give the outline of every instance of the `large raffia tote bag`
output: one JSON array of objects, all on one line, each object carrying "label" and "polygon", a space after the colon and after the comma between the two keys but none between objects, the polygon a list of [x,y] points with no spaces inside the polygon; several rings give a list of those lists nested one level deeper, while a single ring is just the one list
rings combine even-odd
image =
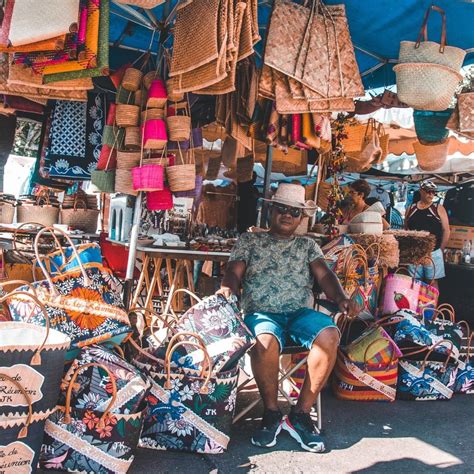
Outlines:
[{"label": "large raffia tote bag", "polygon": [[[446,45],[446,15],[444,10],[437,6],[431,5],[426,11],[422,25],[416,42],[412,41],[401,41],[400,45],[399,60],[400,63],[427,63],[436,64],[448,67],[457,72],[461,69],[466,53],[463,49]],[[432,11],[436,11],[441,15],[442,21],[441,36],[440,43],[428,41],[427,29],[429,16]]]},{"label": "large raffia tote bag", "polygon": [[[73,242],[67,237],[69,245],[73,248],[75,258],[78,263],[79,269],[66,272],[56,277],[51,277],[39,256],[38,244],[42,235],[47,232],[55,232],[50,228],[45,228],[38,233],[35,240],[35,250],[39,265],[45,276],[45,280],[33,283],[34,290],[30,287],[21,287],[22,291],[30,292],[34,291],[37,297],[45,306],[49,316],[51,327],[71,337],[71,347],[67,355],[68,359],[75,357],[81,347],[92,344],[108,341],[119,343],[128,336],[131,331],[129,319],[124,307],[121,295],[120,285],[109,269],[101,266],[96,266],[85,268],[81,261]],[[20,295],[9,298],[8,304],[13,320],[24,321],[26,316],[32,310],[31,322],[40,325],[44,325],[44,319],[37,308],[32,308],[31,302]]]},{"label": "large raffia tote bag", "polygon": [[[50,328],[48,315],[45,308],[34,295],[24,292],[15,292],[31,302],[41,313],[46,325],[42,327],[24,322],[13,321],[0,323],[0,372],[9,376],[20,383],[29,394],[31,405],[35,413],[47,415],[51,413],[56,405],[59,393],[59,388],[63,371],[66,353],[70,345],[70,338],[59,332]],[[2,393],[7,395],[0,404],[0,417],[11,416],[18,414],[26,415],[28,406],[21,393],[17,392],[14,385],[9,380],[0,378],[0,389]],[[11,292],[0,299],[0,304],[8,302]]]},{"label": "large raffia tote bag", "polygon": [[[197,343],[186,340],[177,342],[183,333],[178,333],[169,342],[165,357],[165,369],[150,373],[153,380],[151,391],[148,397],[148,409],[140,439],[139,447],[162,450],[174,450],[212,454],[225,452],[229,442],[237,392],[239,366],[231,370],[216,373],[211,370],[211,361],[208,351],[197,336]],[[174,350],[183,345],[196,347],[202,354],[204,359],[200,370],[187,370],[183,368],[171,368]]]}]

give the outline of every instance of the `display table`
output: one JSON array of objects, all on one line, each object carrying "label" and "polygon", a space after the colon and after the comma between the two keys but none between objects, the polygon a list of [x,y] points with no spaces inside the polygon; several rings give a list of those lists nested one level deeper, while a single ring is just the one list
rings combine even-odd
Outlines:
[{"label": "display table", "polygon": [[473,329],[474,327],[474,265],[445,263],[446,277],[439,280],[440,292],[440,303],[444,302],[452,305],[456,312],[456,320],[467,320]]},{"label": "display table", "polygon": [[[194,291],[193,270],[193,261],[202,261],[226,262],[230,256],[230,252],[199,251],[182,248],[171,248],[151,246],[145,246],[137,245],[137,254],[141,257],[143,264],[138,282],[132,298],[131,308],[137,306],[140,296],[145,293],[145,302],[143,306],[148,309],[153,310],[153,297],[164,297],[163,287],[160,273],[163,266],[166,268],[167,277],[170,293],[174,292],[177,289],[184,288]],[[183,309],[183,295],[180,293],[173,302],[173,309],[179,311]],[[112,243],[129,247],[128,243],[120,242],[114,240],[108,239]]]}]

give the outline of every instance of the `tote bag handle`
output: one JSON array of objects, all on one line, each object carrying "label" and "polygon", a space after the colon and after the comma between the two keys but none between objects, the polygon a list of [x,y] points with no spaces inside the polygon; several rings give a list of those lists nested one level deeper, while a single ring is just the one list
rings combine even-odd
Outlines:
[{"label": "tote bag handle", "polygon": [[435,5],[432,5],[426,10],[423,22],[418,35],[417,41],[415,45],[415,49],[419,48],[422,38],[426,41],[428,41],[427,26],[428,21],[431,10],[438,12],[441,16],[442,20],[442,24],[440,45],[439,52],[444,54],[444,49],[446,45],[446,15],[444,10],[439,7]]}]

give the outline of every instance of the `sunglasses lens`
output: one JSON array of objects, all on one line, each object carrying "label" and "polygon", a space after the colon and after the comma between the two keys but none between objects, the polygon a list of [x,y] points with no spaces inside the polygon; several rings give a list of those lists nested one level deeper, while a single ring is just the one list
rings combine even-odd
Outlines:
[{"label": "sunglasses lens", "polygon": [[301,209],[286,206],[274,205],[275,208],[279,214],[289,214],[293,217],[299,217],[301,214]]}]

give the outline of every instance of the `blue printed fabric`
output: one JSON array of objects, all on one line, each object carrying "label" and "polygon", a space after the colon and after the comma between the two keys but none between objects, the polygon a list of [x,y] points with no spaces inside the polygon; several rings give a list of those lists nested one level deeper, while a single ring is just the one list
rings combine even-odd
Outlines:
[{"label": "blue printed fabric", "polygon": [[474,357],[468,359],[464,364],[460,364],[457,375],[455,387],[454,389],[455,393],[474,394]]}]

